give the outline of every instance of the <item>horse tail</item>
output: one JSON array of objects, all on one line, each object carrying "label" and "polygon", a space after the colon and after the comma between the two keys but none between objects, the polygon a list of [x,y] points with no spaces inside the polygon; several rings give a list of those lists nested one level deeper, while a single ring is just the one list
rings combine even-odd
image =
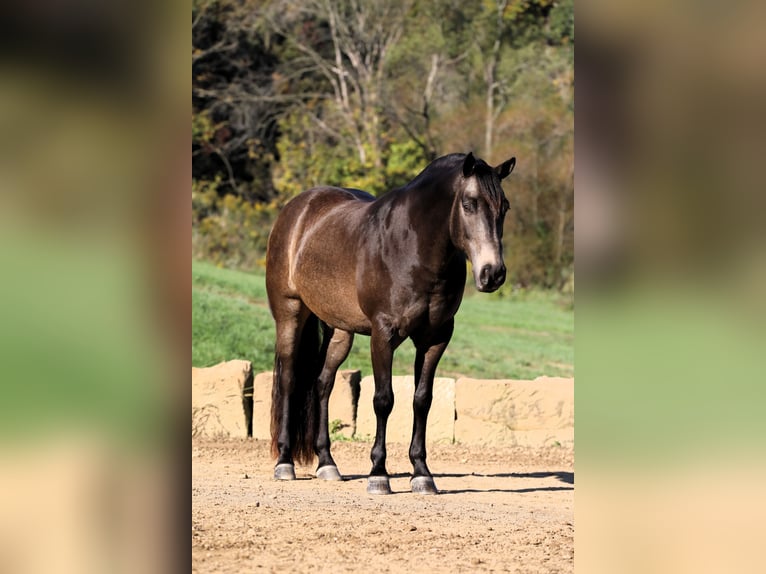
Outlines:
[{"label": "horse tail", "polygon": [[[289,432],[291,453],[296,461],[302,464],[310,464],[315,456],[315,440],[318,428],[318,398],[316,390],[317,382],[324,360],[322,353],[324,346],[320,347],[320,321],[312,313],[307,320],[300,335],[297,353],[294,358],[294,379],[290,396]],[[284,391],[280,383],[282,364],[280,359],[276,355],[273,379],[271,415],[271,451],[274,458],[278,457],[278,439],[283,417],[282,406]]]}]

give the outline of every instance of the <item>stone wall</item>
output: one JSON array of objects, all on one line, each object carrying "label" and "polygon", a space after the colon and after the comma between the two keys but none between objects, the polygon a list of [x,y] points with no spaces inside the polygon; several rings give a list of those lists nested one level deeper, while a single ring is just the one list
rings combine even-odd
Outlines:
[{"label": "stone wall", "polygon": [[[433,400],[427,423],[427,440],[450,443],[454,442],[455,400],[455,379],[437,377],[434,382]],[[386,437],[389,442],[409,443],[412,434],[413,418],[412,406],[414,391],[414,376],[396,376],[392,378],[394,394],[394,407],[388,422]],[[374,438],[376,430],[376,419],[373,407],[374,379],[371,375],[361,379],[361,390],[359,399],[357,421],[357,436],[361,438]]]},{"label": "stone wall", "polygon": [[455,381],[455,437],[458,442],[476,444],[502,444],[532,446],[559,444],[563,446],[574,446],[574,380],[570,378],[539,377],[533,380],[486,380],[462,378]]},{"label": "stone wall", "polygon": [[[570,378],[540,377],[534,380],[488,380],[465,378],[456,379],[439,377],[435,380],[433,401],[428,420],[427,442],[503,445],[541,446],[557,444],[570,447],[574,444],[574,380]],[[248,361],[231,361],[205,369],[192,369],[192,436],[249,436],[266,440],[270,439],[270,417],[272,373],[267,371],[254,376]],[[366,439],[374,437],[376,424],[373,408],[374,380],[372,376],[361,378],[359,371],[345,370],[338,373],[330,402],[329,421],[336,421],[336,431],[346,436]],[[409,443],[412,434],[414,380],[412,376],[393,376],[395,402],[387,430],[387,441]]]},{"label": "stone wall", "polygon": [[249,435],[249,419],[251,419],[253,378],[251,362],[242,360],[233,360],[208,368],[192,368],[192,436],[225,437],[245,437]]}]

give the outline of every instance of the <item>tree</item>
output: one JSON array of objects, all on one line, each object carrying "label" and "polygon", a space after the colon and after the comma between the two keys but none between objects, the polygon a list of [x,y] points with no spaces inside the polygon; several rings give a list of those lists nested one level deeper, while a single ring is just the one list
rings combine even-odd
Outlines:
[{"label": "tree", "polygon": [[281,204],[300,191],[322,183],[355,187],[378,194],[406,183],[431,160],[446,153],[474,151],[492,164],[516,155],[518,164],[508,188],[512,209],[506,221],[507,255],[511,283],[556,286],[571,269],[573,257],[573,61],[574,27],[572,0],[482,0],[476,3],[445,0],[193,0],[193,77],[194,235],[199,253],[210,253],[225,264],[250,265],[253,250],[262,249],[271,216]]},{"label": "tree", "polygon": [[192,9],[192,100],[193,106],[192,131],[193,177],[210,182],[220,178],[220,192],[240,195],[251,201],[267,201],[274,196],[270,175],[271,166],[275,159],[277,132],[277,120],[285,104],[286,97],[278,92],[274,75],[278,59],[263,33],[261,3],[250,0],[195,0]]},{"label": "tree", "polygon": [[[406,16],[411,4],[410,0],[396,0],[385,2],[372,0],[283,0],[273,4],[269,19],[273,31],[281,35],[298,54],[288,59],[292,77],[301,80],[307,75],[324,80],[316,85],[325,91],[312,102],[312,106],[302,106],[302,112],[310,116],[316,128],[336,140],[351,137],[360,165],[370,165],[379,171],[383,166],[383,147],[382,136],[385,126],[382,118],[384,71],[392,49],[401,37]],[[335,123],[326,122],[325,117],[339,121]]]}]

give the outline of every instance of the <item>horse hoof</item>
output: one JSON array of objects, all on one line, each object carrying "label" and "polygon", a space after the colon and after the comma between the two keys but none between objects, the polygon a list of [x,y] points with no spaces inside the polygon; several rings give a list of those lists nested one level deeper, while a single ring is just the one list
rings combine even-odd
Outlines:
[{"label": "horse hoof", "polygon": [[428,476],[416,476],[411,479],[411,488],[412,492],[418,494],[431,495],[438,494],[439,492],[435,485],[433,478]]},{"label": "horse hoof", "polygon": [[392,494],[388,476],[369,476],[368,481],[367,490],[367,494],[380,495]]},{"label": "horse hoof", "polygon": [[274,480],[295,480],[296,478],[294,467],[294,465],[290,463],[283,463],[277,465],[274,470]]},{"label": "horse hoof", "polygon": [[317,469],[315,474],[317,478],[328,481],[341,481],[342,477],[336,465],[325,465]]}]

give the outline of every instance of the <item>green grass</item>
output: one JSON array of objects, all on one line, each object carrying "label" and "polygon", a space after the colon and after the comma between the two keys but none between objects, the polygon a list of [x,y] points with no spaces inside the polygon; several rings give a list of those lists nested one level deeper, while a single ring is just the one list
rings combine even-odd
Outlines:
[{"label": "green grass", "polygon": [[192,366],[208,366],[232,359],[246,359],[252,361],[256,372],[273,369],[274,326],[267,302],[263,275],[250,274],[218,268],[208,263],[192,262]]},{"label": "green grass", "polygon": [[[456,318],[455,333],[437,371],[437,376],[469,376],[479,378],[533,378],[541,375],[573,376],[574,312],[560,305],[558,294],[541,292],[519,293],[500,298],[468,291]],[[231,359],[246,359],[252,361],[256,371],[267,371],[273,368],[274,325],[268,308],[263,275],[222,269],[205,262],[193,261],[192,266],[192,315],[193,323],[192,366],[208,366]],[[364,376],[372,373],[369,354],[369,338],[357,335],[351,353],[341,368],[360,369]],[[408,340],[396,351],[393,370],[396,375],[411,374],[415,353],[412,343]]]}]

